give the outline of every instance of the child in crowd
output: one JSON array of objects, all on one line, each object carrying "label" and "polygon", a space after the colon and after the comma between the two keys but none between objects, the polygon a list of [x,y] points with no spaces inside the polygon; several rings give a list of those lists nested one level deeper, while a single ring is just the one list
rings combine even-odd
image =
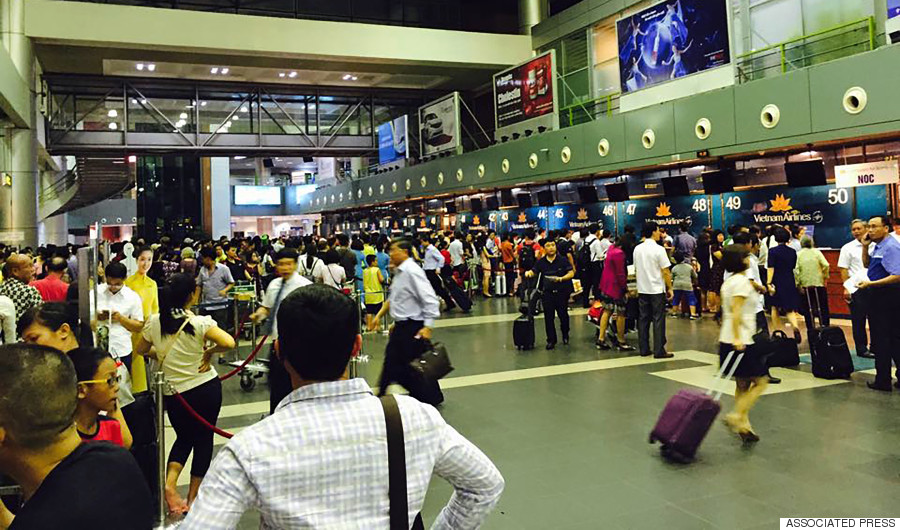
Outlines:
[{"label": "child in crowd", "polygon": [[[104,349],[80,347],[69,352],[69,356],[74,365],[78,381],[77,385],[78,401],[75,418],[77,430],[83,441],[88,442],[105,441],[130,449],[132,442],[132,436],[118,405],[119,376],[117,370],[117,362]],[[100,413],[105,412],[105,416]]]},{"label": "child in crowd", "polygon": [[690,319],[695,320],[699,319],[697,300],[694,291],[694,287],[698,280],[698,275],[695,269],[686,258],[684,252],[680,251],[675,251],[673,257],[676,264],[672,268],[672,272],[674,295],[672,303],[672,311],[671,316],[676,317],[679,313],[682,300],[685,296],[690,307]]},{"label": "child in crowd", "polygon": [[382,307],[384,300],[384,287],[385,279],[378,265],[376,255],[367,255],[366,258],[367,267],[363,270],[363,281],[365,293],[366,315],[367,330],[372,327],[372,323]]}]

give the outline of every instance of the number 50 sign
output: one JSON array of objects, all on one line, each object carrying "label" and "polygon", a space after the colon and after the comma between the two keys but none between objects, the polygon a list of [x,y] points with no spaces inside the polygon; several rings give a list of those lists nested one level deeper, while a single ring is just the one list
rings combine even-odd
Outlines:
[{"label": "number 50 sign", "polygon": [[896,160],[884,161],[847,165],[836,166],[835,171],[836,187],[841,188],[847,188],[871,185],[881,185],[897,183],[900,178],[900,163]]}]

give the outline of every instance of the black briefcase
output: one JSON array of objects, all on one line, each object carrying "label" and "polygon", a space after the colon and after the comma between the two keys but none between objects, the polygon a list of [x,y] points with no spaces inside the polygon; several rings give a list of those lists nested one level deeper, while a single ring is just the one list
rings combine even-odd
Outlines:
[{"label": "black briefcase", "polygon": [[444,345],[439,342],[432,343],[428,342],[426,347],[426,351],[418,358],[411,362],[410,366],[426,378],[435,381],[441,379],[454,370]]}]

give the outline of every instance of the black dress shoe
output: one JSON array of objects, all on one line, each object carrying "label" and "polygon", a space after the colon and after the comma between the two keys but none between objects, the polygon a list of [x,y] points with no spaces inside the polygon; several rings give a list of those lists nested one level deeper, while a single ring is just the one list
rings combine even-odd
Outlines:
[{"label": "black dress shoe", "polygon": [[555,343],[549,342],[548,342],[546,346],[547,351],[548,350],[552,350],[555,349]]},{"label": "black dress shoe", "polygon": [[563,337],[562,342],[564,345],[568,345],[569,343],[569,337]]},{"label": "black dress shoe", "polygon": [[674,354],[672,353],[666,352],[661,355],[654,355],[654,358],[661,359],[669,358],[673,358],[674,356]]},{"label": "black dress shoe", "polygon": [[773,376],[769,374],[768,376],[767,374],[769,384],[780,384],[782,381],[782,379]]},{"label": "black dress shoe", "polygon": [[875,354],[869,351],[863,351],[865,352],[861,352],[857,353],[857,356],[862,358],[873,359],[875,358]]},{"label": "black dress shoe", "polygon": [[892,392],[891,383],[884,384],[871,382],[867,382],[867,387],[871,389],[886,392]]}]

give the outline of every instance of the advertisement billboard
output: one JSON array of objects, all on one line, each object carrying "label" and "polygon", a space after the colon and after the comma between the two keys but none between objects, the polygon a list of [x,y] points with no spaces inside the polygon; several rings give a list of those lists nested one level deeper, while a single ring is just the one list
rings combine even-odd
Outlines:
[{"label": "advertisement billboard", "polygon": [[666,0],[616,21],[621,89],[623,94],[634,92],[655,85],[715,68],[731,62],[727,5],[725,0]]},{"label": "advertisement billboard", "polygon": [[234,186],[234,205],[281,205],[282,201],[281,188],[277,186]]},{"label": "advertisement billboard", "polygon": [[455,151],[461,154],[460,115],[459,93],[455,92],[440,99],[430,102],[419,108],[418,114],[419,118],[419,137],[421,148],[421,156],[425,157],[448,151]]},{"label": "advertisement billboard", "polygon": [[382,165],[407,158],[407,146],[408,142],[407,131],[407,116],[405,115],[393,120],[379,125],[377,130],[378,134],[378,142],[379,164]]},{"label": "advertisement billboard", "polygon": [[890,19],[900,16],[900,0],[887,0],[888,16],[887,18]]},{"label": "advertisement billboard", "polygon": [[527,122],[535,127],[541,124],[553,129],[557,128],[558,122],[557,114],[556,65],[555,52],[551,50],[524,63],[494,75],[493,80],[494,88],[495,122],[498,133],[502,130],[511,130]]}]

